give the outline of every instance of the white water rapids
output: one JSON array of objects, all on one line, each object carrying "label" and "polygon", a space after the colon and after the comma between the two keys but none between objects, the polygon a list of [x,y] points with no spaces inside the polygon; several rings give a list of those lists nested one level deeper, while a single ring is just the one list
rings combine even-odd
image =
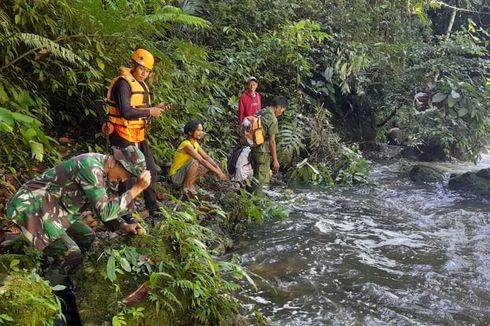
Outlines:
[{"label": "white water rapids", "polygon": [[[490,199],[450,192],[444,184],[417,185],[398,176],[399,164],[384,165],[376,164],[372,176],[375,186],[337,188],[333,190],[311,189],[276,190],[276,195],[290,211],[290,217],[283,221],[270,221],[253,227],[241,237],[238,249],[246,266],[263,279],[257,279],[258,291],[249,288],[243,293],[251,304],[257,305],[274,325],[490,325]],[[490,154],[485,154],[477,166],[470,164],[436,164],[449,172],[460,172],[490,167]]]}]

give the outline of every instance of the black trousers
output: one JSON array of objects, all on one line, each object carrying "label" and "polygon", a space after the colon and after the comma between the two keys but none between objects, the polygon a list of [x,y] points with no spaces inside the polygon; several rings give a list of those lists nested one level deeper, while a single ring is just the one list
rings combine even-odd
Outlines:
[{"label": "black trousers", "polygon": [[[159,207],[159,203],[157,200],[157,192],[156,188],[157,172],[157,167],[154,158],[152,154],[147,140],[140,142],[136,143],[130,142],[125,139],[121,137],[115,132],[110,135],[109,139],[112,146],[117,146],[121,148],[124,148],[131,145],[136,145],[141,150],[144,155],[146,162],[147,169],[150,171],[151,177],[151,181],[149,187],[144,190],[143,193],[146,208],[151,211],[152,210],[157,210]],[[136,181],[136,178],[130,178],[125,182],[119,184],[118,191],[120,195],[132,187]],[[134,204],[131,204],[130,209],[134,212]]]}]

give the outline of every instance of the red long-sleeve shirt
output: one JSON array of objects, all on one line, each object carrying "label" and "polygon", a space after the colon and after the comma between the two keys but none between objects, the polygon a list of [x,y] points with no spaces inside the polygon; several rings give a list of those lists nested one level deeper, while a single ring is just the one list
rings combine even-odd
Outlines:
[{"label": "red long-sleeve shirt", "polygon": [[238,112],[239,123],[241,123],[245,117],[254,115],[258,111],[261,109],[261,96],[257,91],[253,97],[249,91],[245,91],[240,97],[239,101]]}]

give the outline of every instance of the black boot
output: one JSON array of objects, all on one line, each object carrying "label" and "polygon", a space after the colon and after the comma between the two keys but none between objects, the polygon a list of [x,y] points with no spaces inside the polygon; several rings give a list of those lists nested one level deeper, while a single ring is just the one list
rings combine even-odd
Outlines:
[{"label": "black boot", "polygon": [[59,291],[54,291],[55,295],[57,295],[60,300],[61,304],[62,312],[65,317],[66,321],[66,326],[82,326],[81,318],[78,311],[75,294],[73,290],[73,285],[71,277],[67,277],[67,278],[63,285],[67,288]]},{"label": "black boot", "polygon": [[60,299],[61,304],[62,308],[62,312],[66,319],[66,326],[82,326],[81,319],[77,307],[75,294],[71,288],[66,288],[66,289],[59,291],[54,292]]},{"label": "black boot", "polygon": [[147,221],[153,228],[157,222],[166,218],[165,214],[163,214],[159,209],[157,210],[151,210],[149,211],[149,215],[147,219]]},{"label": "black boot", "polygon": [[134,218],[132,217],[133,216],[129,214],[127,215],[121,216],[122,219],[128,224],[135,224],[139,222]]}]

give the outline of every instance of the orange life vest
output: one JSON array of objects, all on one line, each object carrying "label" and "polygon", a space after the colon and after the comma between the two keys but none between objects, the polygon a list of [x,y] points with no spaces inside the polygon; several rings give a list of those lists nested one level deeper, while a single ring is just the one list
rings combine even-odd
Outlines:
[{"label": "orange life vest", "polygon": [[[114,126],[114,131],[123,138],[131,142],[139,142],[144,140],[145,134],[145,129],[147,126],[147,120],[143,118],[135,120],[128,120],[121,116],[119,108],[117,108],[116,103],[111,99],[113,86],[120,78],[124,79],[129,85],[131,90],[130,101],[130,105],[131,109],[136,109],[145,107],[149,107],[151,102],[149,90],[147,86],[144,82],[140,84],[132,75],[129,68],[120,68],[120,75],[112,80],[111,84],[108,90],[106,100],[109,106],[109,123]],[[145,94],[148,94],[148,102],[145,101]]]}]

